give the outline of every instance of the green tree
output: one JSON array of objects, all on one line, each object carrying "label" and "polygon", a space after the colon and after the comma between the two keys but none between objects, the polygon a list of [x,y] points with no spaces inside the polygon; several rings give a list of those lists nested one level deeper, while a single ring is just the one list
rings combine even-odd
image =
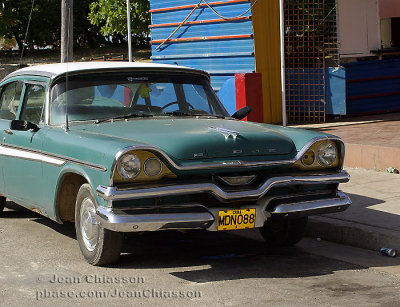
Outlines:
[{"label": "green tree", "polygon": [[[32,0],[0,0],[0,36],[6,39],[15,39],[20,50],[24,44],[29,48],[33,48],[34,45],[39,46],[44,46],[51,45],[58,48],[60,41],[61,13],[61,1],[57,0],[35,0],[32,12],[31,20],[26,42],[24,40],[32,4]],[[90,11],[89,6],[94,0],[75,0],[73,6],[74,28],[74,45],[82,47],[97,47],[106,40],[100,33],[100,28],[90,23],[88,19],[88,15]]]},{"label": "green tree", "polygon": [[[118,35],[127,35],[127,21],[126,0],[97,0],[90,4],[90,12],[88,18],[93,25],[100,27],[100,31],[103,36],[108,37]],[[144,43],[148,41],[149,28],[148,27],[150,23],[149,0],[130,0],[131,8],[131,24],[132,32],[137,40],[137,43]]]},{"label": "green tree", "polygon": [[[47,45],[52,44],[59,38],[59,31],[60,1],[45,0],[35,0],[32,12],[32,17],[27,38],[26,45],[31,48],[35,45]],[[14,38],[17,42],[20,50],[22,48],[26,30],[32,5],[32,0],[0,0],[0,36],[9,39]]]},{"label": "green tree", "polygon": [[105,38],[100,33],[100,27],[92,24],[88,19],[88,15],[90,12],[90,5],[94,0],[75,0],[73,4],[74,26],[74,44],[75,46],[95,48],[106,42]]}]

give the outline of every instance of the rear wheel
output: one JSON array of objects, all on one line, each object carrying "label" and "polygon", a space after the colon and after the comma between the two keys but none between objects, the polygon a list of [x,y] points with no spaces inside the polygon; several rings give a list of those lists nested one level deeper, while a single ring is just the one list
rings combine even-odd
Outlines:
[{"label": "rear wheel", "polygon": [[0,196],[0,215],[2,214],[5,207],[6,201],[6,197],[2,196]]},{"label": "rear wheel", "polygon": [[119,258],[123,243],[124,235],[123,233],[115,232],[105,229],[96,221],[95,214],[97,205],[91,188],[89,184],[83,184],[80,188],[77,195],[75,215],[75,224],[77,239],[82,253],[86,261],[91,264],[98,266],[110,264],[117,261]]},{"label": "rear wheel", "polygon": [[289,246],[294,245],[300,241],[304,235],[307,225],[308,217],[302,217],[304,218],[281,220],[277,220],[271,219],[266,222],[263,227],[259,228],[261,234],[266,242],[270,246]]}]

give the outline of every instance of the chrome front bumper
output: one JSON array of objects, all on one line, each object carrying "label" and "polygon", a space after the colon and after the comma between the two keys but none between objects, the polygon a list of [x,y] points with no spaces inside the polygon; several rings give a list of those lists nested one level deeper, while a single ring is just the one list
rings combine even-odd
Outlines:
[{"label": "chrome front bumper", "polygon": [[[235,209],[230,207],[208,208],[200,204],[190,204],[191,207],[196,207],[203,208],[205,212],[165,213],[161,214],[157,213],[153,214],[128,214],[129,210],[98,207],[96,213],[96,220],[104,228],[119,232],[129,232],[152,231],[172,229],[205,229],[216,232],[217,228],[218,213],[220,210]],[[277,198],[267,197],[263,198],[257,201],[257,203],[241,207],[241,209],[252,208],[256,208],[256,214],[255,227],[262,227],[267,219],[276,217],[279,218],[295,218],[317,214],[338,212],[346,210],[351,204],[350,198],[345,194],[338,190],[336,197],[317,200],[293,203],[286,203],[278,205],[270,211],[266,211],[267,207],[271,201]],[[130,209],[132,213],[135,209]],[[185,207],[181,205],[182,209]]]},{"label": "chrome front bumper", "polygon": [[130,189],[120,189],[116,187],[108,187],[100,185],[96,188],[97,195],[108,201],[121,200],[130,200],[148,198],[171,196],[186,195],[200,193],[209,193],[222,202],[243,199],[249,199],[256,200],[265,196],[272,187],[280,187],[290,185],[303,184],[301,185],[314,184],[344,183],[349,181],[350,175],[343,170],[333,174],[298,176],[291,176],[275,177],[267,179],[263,184],[256,189],[243,191],[225,191],[214,183],[184,184],[144,188]]}]

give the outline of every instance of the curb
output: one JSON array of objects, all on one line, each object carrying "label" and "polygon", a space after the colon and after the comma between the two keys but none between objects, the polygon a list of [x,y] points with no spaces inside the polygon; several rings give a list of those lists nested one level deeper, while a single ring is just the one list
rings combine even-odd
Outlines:
[{"label": "curb", "polygon": [[358,168],[362,168],[366,169],[382,171],[386,172],[388,166],[394,167],[400,169],[400,163],[399,159],[400,153],[400,148],[379,146],[361,144],[345,143],[346,151],[345,159],[344,163],[345,167]]},{"label": "curb", "polygon": [[388,247],[400,251],[400,232],[352,222],[342,220],[323,216],[314,216],[309,218],[308,224],[306,232],[306,236],[320,238],[324,240],[371,250],[378,251],[383,247]]}]

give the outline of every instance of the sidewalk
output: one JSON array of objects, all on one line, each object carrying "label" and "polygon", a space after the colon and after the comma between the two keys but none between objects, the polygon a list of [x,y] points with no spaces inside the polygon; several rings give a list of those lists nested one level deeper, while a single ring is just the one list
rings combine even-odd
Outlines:
[{"label": "sidewalk", "polygon": [[341,185],[340,189],[350,196],[352,200],[352,205],[348,210],[338,213],[310,217],[307,233],[308,236],[320,238],[323,240],[335,242],[372,250],[378,250],[382,247],[389,247],[397,250],[400,256],[400,175],[361,169],[354,169],[345,167],[351,176],[350,182]]}]

